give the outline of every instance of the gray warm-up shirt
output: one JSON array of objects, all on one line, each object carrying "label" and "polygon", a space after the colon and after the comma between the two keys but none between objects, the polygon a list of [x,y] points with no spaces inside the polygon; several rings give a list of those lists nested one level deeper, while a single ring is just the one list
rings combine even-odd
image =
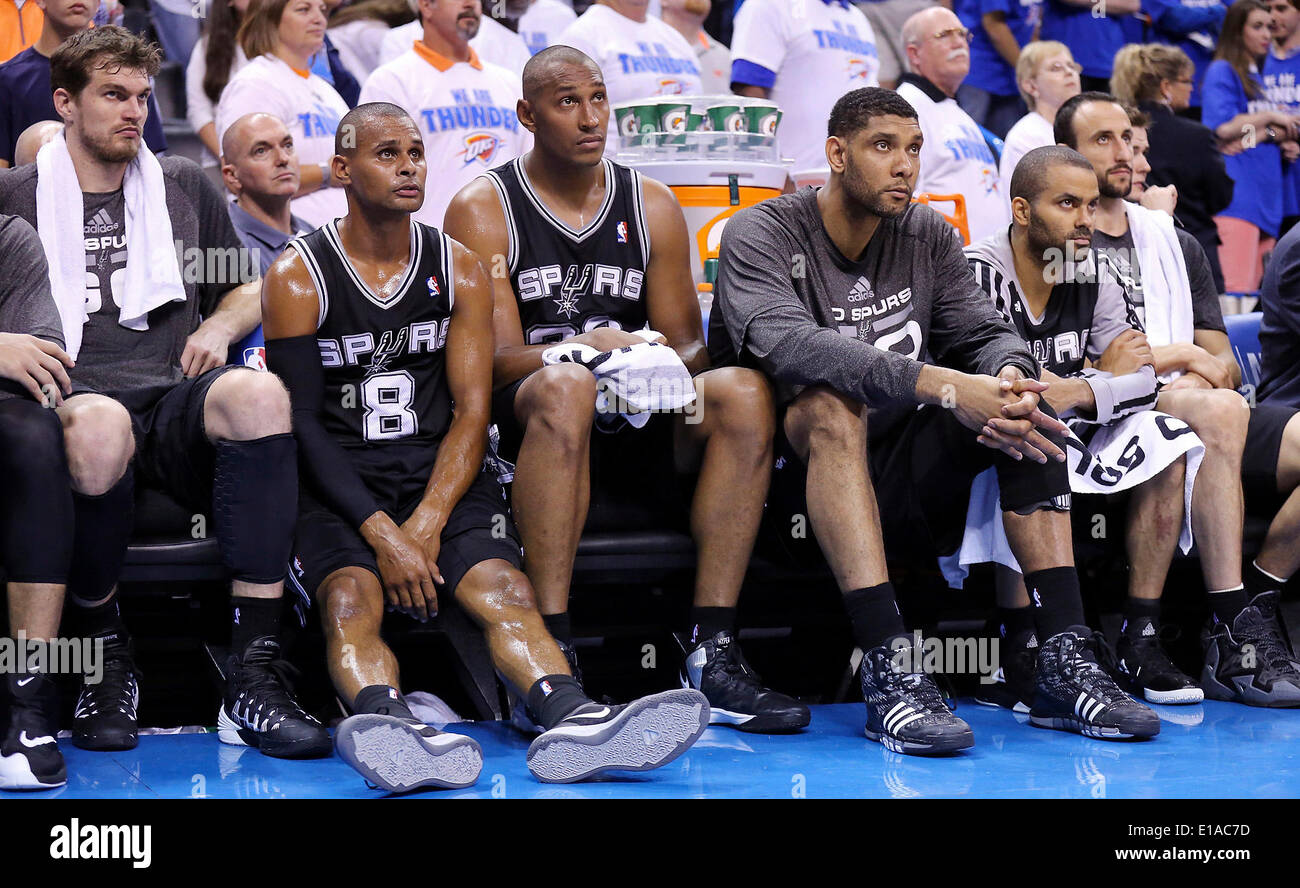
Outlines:
[{"label": "gray warm-up shirt", "polygon": [[1001,316],[977,286],[963,253],[959,235],[937,212],[915,204],[897,218],[881,220],[862,257],[855,261],[842,255],[825,230],[817,204],[817,189],[808,188],[740,211],[728,222],[722,237],[716,294],[710,322],[709,351],[715,365],[757,366],[777,382],[779,401],[787,404],[805,385],[827,385],[886,414],[872,418],[871,435],[881,434],[894,418],[917,406],[915,388],[923,362],[971,373],[995,375],[1006,365],[1017,365],[1027,376],[1038,377],[1038,366],[1021,337]]},{"label": "gray warm-up shirt", "polygon": [[[52,342],[63,348],[64,342],[60,318],[51,294],[47,263],[39,236],[33,227],[17,216],[0,215],[0,258],[4,271],[0,276],[0,332],[32,335]],[[11,380],[0,380],[0,401],[14,396],[31,397],[27,391]]]}]

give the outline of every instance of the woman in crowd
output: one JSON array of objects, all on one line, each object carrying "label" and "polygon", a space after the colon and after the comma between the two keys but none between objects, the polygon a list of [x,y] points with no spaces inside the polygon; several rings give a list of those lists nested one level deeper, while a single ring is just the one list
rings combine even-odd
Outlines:
[{"label": "woman in crowd", "polygon": [[327,15],[325,0],[252,0],[238,32],[238,41],[249,61],[230,81],[221,95],[216,117],[217,139],[241,116],[256,112],[266,112],[281,118],[294,139],[301,181],[300,190],[291,205],[292,213],[312,225],[319,226],[347,212],[345,196],[331,179],[329,163],[334,154],[334,136],[339,122],[349,109],[343,98],[324,80],[310,71],[311,59],[323,46]]},{"label": "woman in crowd", "polygon": [[1141,109],[1150,118],[1148,162],[1152,165],[1148,183],[1152,186],[1175,185],[1178,198],[1177,217],[1205,250],[1219,293],[1225,290],[1219,257],[1220,239],[1214,216],[1229,207],[1235,189],[1228,174],[1216,135],[1208,127],[1177,113],[1189,107],[1195,65],[1182,49],[1167,44],[1126,45],[1116,56],[1110,90],[1124,103]]},{"label": "woman in crowd", "polygon": [[1016,67],[1016,79],[1022,97],[1031,111],[1017,122],[1007,134],[999,166],[1000,185],[1005,190],[1009,188],[1012,172],[1022,156],[1030,150],[1055,144],[1053,123],[1057,110],[1067,100],[1080,92],[1080,66],[1076,64],[1068,47],[1058,41],[1037,41],[1027,44],[1021,51]]},{"label": "woman in crowd", "polygon": [[236,39],[241,20],[247,9],[250,0],[213,0],[207,20],[205,31],[191,54],[186,71],[186,112],[188,121],[204,146],[202,166],[215,168],[220,153],[215,124],[216,106],[227,83],[248,61]]},{"label": "woman in crowd", "polygon": [[1270,13],[1262,0],[1238,0],[1228,9],[1214,60],[1208,68],[1202,85],[1203,121],[1227,149],[1226,168],[1235,185],[1232,201],[1215,219],[1221,242],[1219,256],[1227,294],[1251,293],[1258,288],[1262,275],[1264,254],[1270,250],[1279,231],[1283,212],[1283,156],[1292,162],[1300,152],[1294,118],[1272,110],[1263,93],[1259,70],[1270,47]]}]

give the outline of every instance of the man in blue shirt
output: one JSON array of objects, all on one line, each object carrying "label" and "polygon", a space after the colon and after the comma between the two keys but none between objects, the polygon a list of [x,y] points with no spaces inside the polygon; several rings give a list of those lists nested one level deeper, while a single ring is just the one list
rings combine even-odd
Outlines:
[{"label": "man in blue shirt", "polygon": [[1044,8],[1040,39],[1060,41],[1069,47],[1076,62],[1082,66],[1081,86],[1083,91],[1108,91],[1114,56],[1126,41],[1122,19],[1140,10],[1140,0],[1108,0],[1102,5],[1093,0],[1047,0]]},{"label": "man in blue shirt", "polygon": [[[0,66],[0,169],[14,166],[16,141],[29,126],[40,121],[60,119],[54,108],[49,56],[70,36],[89,27],[99,6],[99,0],[45,0],[45,16],[41,36],[33,45]],[[167,148],[161,125],[161,115],[152,94],[149,100],[149,113],[144,126],[143,137],[150,150],[158,154]]]},{"label": "man in blue shirt", "polygon": [[970,72],[958,92],[957,101],[979,124],[1004,139],[1009,130],[1027,111],[1019,92],[1015,74],[1015,67],[1022,46],[1036,39],[1042,16],[1042,0],[957,0],[955,10],[963,23],[972,33]]},{"label": "man in blue shirt", "polygon": [[1195,70],[1190,103],[1190,108],[1199,109],[1201,105],[1200,90],[1205,70],[1213,58],[1220,28],[1225,17],[1228,5],[1220,0],[1143,0],[1142,9],[1152,20],[1152,39],[1177,46],[1183,50],[1193,62]]}]

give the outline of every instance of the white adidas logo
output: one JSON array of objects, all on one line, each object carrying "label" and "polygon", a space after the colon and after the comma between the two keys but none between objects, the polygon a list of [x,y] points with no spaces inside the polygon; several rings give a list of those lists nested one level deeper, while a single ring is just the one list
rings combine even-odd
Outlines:
[{"label": "white adidas logo", "polygon": [[1153,624],[1148,622],[1140,634],[1144,637],[1148,637],[1156,635],[1156,632]]},{"label": "white adidas logo", "polygon": [[113,219],[106,209],[101,208],[84,227],[84,234],[102,234],[114,232],[118,229],[119,225]]}]

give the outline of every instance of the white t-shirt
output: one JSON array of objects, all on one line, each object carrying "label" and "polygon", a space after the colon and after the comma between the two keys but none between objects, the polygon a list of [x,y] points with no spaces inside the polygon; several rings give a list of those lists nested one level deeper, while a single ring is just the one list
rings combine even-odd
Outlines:
[{"label": "white t-shirt", "polygon": [[362,82],[380,63],[380,51],[383,41],[392,29],[384,22],[377,19],[359,19],[329,29],[328,33],[344,67]]},{"label": "white t-shirt", "polygon": [[[250,61],[227,84],[217,108],[216,123],[218,142],[232,123],[248,113],[265,112],[277,116],[286,126],[294,139],[295,151],[300,165],[327,163],[333,156],[335,131],[341,119],[349,110],[345,102],[326,81],[314,74],[303,77],[279,57],[267,53]],[[314,226],[320,226],[348,212],[343,189],[326,187],[292,200],[291,212]]]},{"label": "white t-shirt", "polygon": [[428,169],[424,205],[413,215],[418,221],[441,229],[448,204],[459,190],[487,170],[515,158],[532,147],[532,135],[517,121],[516,104],[521,95],[518,77],[500,66],[482,63],[473,52],[469,62],[451,62],[420,43],[394,61],[377,68],[366,81],[360,94],[360,102],[388,101],[410,112],[425,141],[425,156]]},{"label": "white t-shirt", "polygon": [[736,15],[730,50],[734,73],[737,61],[761,66],[776,75],[772,83],[754,83],[770,88],[770,97],[784,112],[777,132],[783,156],[794,157],[794,171],[826,167],[825,148],[828,118],[836,101],[847,92],[861,87],[878,86],[879,60],[874,32],[864,13],[855,6],[817,0],[747,0]]},{"label": "white t-shirt", "polygon": [[[479,32],[469,43],[481,60],[503,67],[520,77],[524,66],[531,57],[531,53],[521,37],[487,15],[482,15]],[[380,64],[385,64],[396,59],[411,49],[413,44],[423,39],[423,24],[418,20],[393,28],[385,37],[380,48]]]},{"label": "white t-shirt", "polygon": [[[1009,223],[1010,211],[1000,188],[996,162],[978,126],[954,99],[945,97],[937,102],[915,84],[905,80],[896,91],[913,106],[917,112],[924,139],[921,155],[920,174],[914,191],[918,194],[961,194],[965,199],[970,242],[975,243],[995,233]],[[939,204],[935,208],[943,212],[946,206]]]},{"label": "white t-shirt", "polygon": [[592,58],[602,70],[610,104],[662,95],[699,95],[703,93],[696,51],[675,29],[656,17],[648,17],[645,23],[639,23],[602,4],[591,7],[559,35],[555,42],[577,48]]},{"label": "white t-shirt", "polygon": [[999,171],[1001,182],[1000,189],[1009,206],[1009,194],[1010,182],[1016,165],[1025,154],[1036,148],[1050,146],[1055,144],[1053,124],[1036,112],[1031,112],[1019,120],[1007,133],[999,165]]},{"label": "white t-shirt", "polygon": [[575,21],[577,17],[572,8],[556,0],[535,0],[519,19],[518,33],[528,47],[531,54],[535,54],[545,48],[556,43],[560,33]]},{"label": "white t-shirt", "polygon": [[[203,81],[206,74],[206,60],[207,34],[200,38],[193,51],[186,69],[186,117],[195,134],[205,126],[215,121],[216,106],[209,98],[203,87]],[[236,43],[228,78],[228,82],[248,61],[241,47]],[[205,167],[213,167],[217,165],[217,158],[203,146],[200,164]]]}]

